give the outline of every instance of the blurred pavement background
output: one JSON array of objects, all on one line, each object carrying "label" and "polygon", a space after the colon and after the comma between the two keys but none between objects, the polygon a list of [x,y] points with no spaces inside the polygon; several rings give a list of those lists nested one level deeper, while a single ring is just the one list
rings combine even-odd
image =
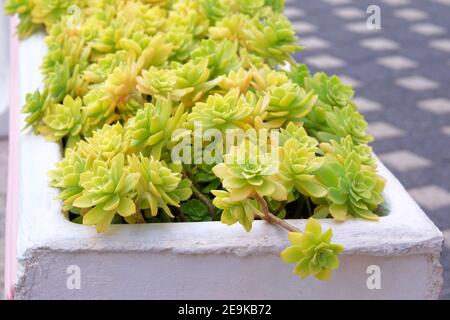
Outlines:
[{"label": "blurred pavement background", "polygon": [[[286,12],[297,30],[300,44],[306,49],[296,57],[298,62],[306,62],[312,71],[323,70],[331,74],[336,74],[353,85],[357,94],[355,100],[369,123],[369,130],[377,140],[372,144],[376,153],[401,181],[408,191],[445,235],[447,244],[441,261],[444,266],[445,285],[441,297],[450,300],[450,102],[450,0],[321,0],[317,1],[297,0],[288,2]],[[378,5],[381,13],[381,30],[370,30],[367,26],[369,5]]]},{"label": "blurred pavement background", "polygon": [[[373,146],[376,153],[401,181],[411,194],[446,236],[447,244],[441,261],[445,270],[445,284],[441,298],[450,300],[450,105],[450,0],[287,0],[286,13],[294,24],[300,38],[299,42],[306,50],[296,57],[298,62],[306,62],[312,71],[323,70],[331,74],[335,73],[354,86],[357,93],[355,101],[369,122],[369,130],[377,138]],[[7,167],[7,140],[0,137],[0,271],[3,276],[4,220]],[[366,22],[369,15],[366,11],[370,5],[378,5],[381,10],[381,30],[371,30],[367,28]],[[3,277],[0,276],[0,294],[3,289]]]}]

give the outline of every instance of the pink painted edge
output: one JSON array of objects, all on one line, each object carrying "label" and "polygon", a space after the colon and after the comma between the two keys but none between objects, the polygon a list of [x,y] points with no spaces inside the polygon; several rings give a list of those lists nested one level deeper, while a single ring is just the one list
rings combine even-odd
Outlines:
[{"label": "pink painted edge", "polygon": [[6,299],[10,300],[14,299],[14,289],[17,273],[17,247],[18,227],[19,205],[19,143],[20,129],[19,118],[20,114],[19,107],[20,102],[19,73],[19,41],[16,34],[16,27],[18,24],[18,18],[13,16],[10,20],[10,69],[9,124],[9,143],[8,174],[7,202],[6,211],[5,257],[4,290]]}]

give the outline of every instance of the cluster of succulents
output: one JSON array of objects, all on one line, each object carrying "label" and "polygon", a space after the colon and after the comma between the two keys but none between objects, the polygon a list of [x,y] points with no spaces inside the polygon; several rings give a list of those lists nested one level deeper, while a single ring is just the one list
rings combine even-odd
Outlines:
[{"label": "cluster of succulents", "polygon": [[[338,265],[337,254],[344,249],[331,243],[331,230],[323,233],[316,219],[331,218],[341,221],[349,218],[378,219],[385,180],[377,174],[376,162],[368,144],[373,138],[366,133],[367,124],[352,101],[353,89],[338,78],[321,73],[311,75],[306,65],[295,63],[293,55],[300,50],[294,28],[283,14],[284,0],[126,0],[65,1],[61,0],[6,0],[6,12],[20,16],[18,35],[24,38],[39,29],[46,29],[48,50],[42,65],[44,77],[43,88],[27,95],[23,112],[27,114],[26,125],[52,141],[61,143],[64,149],[64,157],[49,174],[51,186],[61,189],[60,197],[64,211],[72,221],[96,226],[98,231],[105,231],[110,224],[220,220],[227,225],[239,223],[249,232],[255,219],[263,219],[289,229],[292,245],[281,254],[286,263],[296,262],[295,272],[302,277],[312,275],[325,280]],[[279,131],[279,144],[270,137],[258,141],[249,136],[226,150],[219,147],[222,163],[181,163],[172,159],[173,148],[182,137],[195,141],[193,130],[199,123],[205,129],[213,129],[223,133],[229,129]],[[304,233],[289,225],[285,219],[310,218]],[[202,142],[199,149],[208,147]]]}]

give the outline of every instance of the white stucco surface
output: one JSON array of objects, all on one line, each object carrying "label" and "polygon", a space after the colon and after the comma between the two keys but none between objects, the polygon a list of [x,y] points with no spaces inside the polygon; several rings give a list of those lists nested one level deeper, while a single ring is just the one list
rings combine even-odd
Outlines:
[{"label": "white stucco surface", "polygon": [[[228,227],[218,222],[129,225],[113,225],[105,234],[97,234],[95,228],[71,223],[61,214],[59,201],[54,200],[59,191],[48,187],[47,173],[61,157],[59,145],[45,142],[43,137],[24,131],[21,136],[20,206],[18,252],[20,271],[15,292],[17,299],[72,298],[167,298],[242,299],[271,298],[276,299],[327,298],[392,299],[396,298],[415,299],[437,298],[442,284],[442,271],[439,261],[443,238],[441,233],[408,194],[396,178],[380,163],[380,172],[387,180],[385,195],[391,213],[377,222],[354,220],[338,223],[328,219],[321,221],[324,228],[333,227],[334,241],[347,247],[341,258],[341,266],[330,282],[323,283],[313,279],[301,280],[292,274],[292,265],[284,265],[277,254],[288,245],[285,231],[257,220],[251,233],[247,233],[239,225]],[[42,81],[36,70],[46,49],[41,36],[35,36],[21,43],[21,97],[37,88]],[[81,271],[81,290],[71,290],[66,287],[67,268],[72,265],[79,266]],[[370,265],[379,265],[381,272],[381,290],[368,290],[366,283],[369,276],[366,271]],[[303,229],[305,221],[291,219],[291,223]]]}]

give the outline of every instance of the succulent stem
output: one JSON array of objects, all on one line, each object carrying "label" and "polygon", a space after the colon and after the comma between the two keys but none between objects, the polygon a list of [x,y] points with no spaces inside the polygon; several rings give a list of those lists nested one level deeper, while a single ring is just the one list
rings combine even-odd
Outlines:
[{"label": "succulent stem", "polygon": [[215,206],[211,203],[210,199],[198,190],[193,181],[191,174],[184,167],[183,170],[183,176],[188,179],[192,182],[190,187],[195,197],[201,201],[205,204],[211,217],[214,218],[216,209],[215,210]]},{"label": "succulent stem", "polygon": [[277,225],[285,229],[290,232],[302,232],[298,228],[292,225],[286,221],[282,219],[279,218],[270,212],[266,201],[259,194],[255,193],[252,197],[260,204],[263,215],[260,217],[269,223]]}]

